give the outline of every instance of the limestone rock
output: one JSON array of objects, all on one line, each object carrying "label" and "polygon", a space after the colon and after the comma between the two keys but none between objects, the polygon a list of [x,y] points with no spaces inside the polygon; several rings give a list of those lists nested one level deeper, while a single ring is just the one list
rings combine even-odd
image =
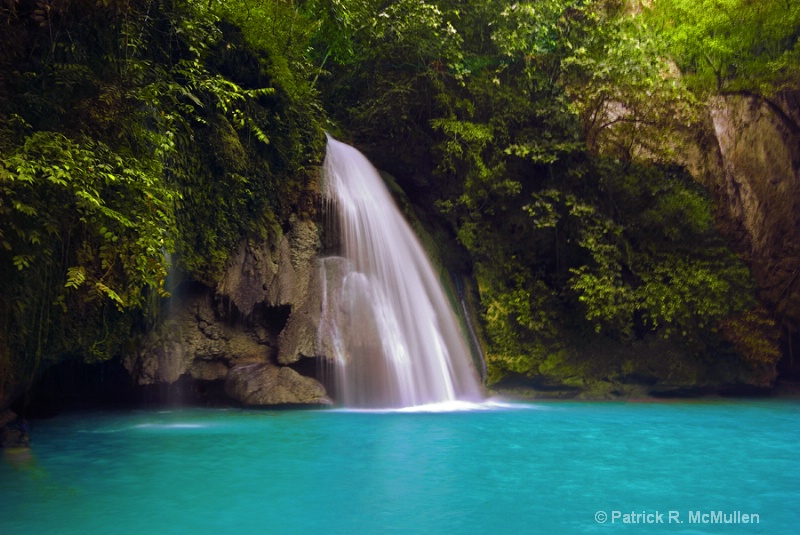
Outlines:
[{"label": "limestone rock", "polygon": [[316,256],[319,249],[319,240],[316,226],[313,222],[301,220],[292,215],[289,222],[290,228],[286,234],[276,230],[267,241],[246,240],[241,243],[237,251],[230,260],[222,279],[216,290],[218,295],[230,300],[243,315],[250,315],[257,304],[263,303],[269,306],[292,304],[302,301],[307,294]]},{"label": "limestone rock", "polygon": [[285,365],[297,362],[303,357],[311,357],[319,354],[316,344],[322,306],[322,299],[321,286],[319,274],[321,270],[315,269],[310,279],[310,288],[315,290],[307,292],[305,298],[294,307],[285,327],[281,332],[278,339],[278,363]]},{"label": "limestone rock", "polygon": [[27,434],[20,430],[9,426],[0,427],[0,449],[5,448],[26,448],[30,446],[30,441]]},{"label": "limestone rock", "polygon": [[266,240],[245,240],[231,259],[221,281],[215,289],[196,284],[187,289],[179,289],[159,325],[148,334],[141,350],[124,361],[126,367],[139,384],[172,383],[186,375],[201,381],[224,381],[233,398],[249,405],[329,403],[324,387],[315,380],[275,365],[297,363],[302,357],[314,357],[321,305],[317,256],[320,246],[316,224],[291,216],[286,233],[278,229]]},{"label": "limestone rock", "polygon": [[198,360],[193,361],[188,371],[192,378],[199,380],[210,381],[218,380],[227,376],[229,369],[228,365],[226,363],[219,360]]},{"label": "limestone rock", "polygon": [[[732,232],[728,232],[737,249],[747,259],[759,289],[759,297],[783,328],[784,337],[791,339],[800,327],[800,192],[800,91],[786,92],[770,100],[738,95],[718,97],[712,102],[711,113],[721,161],[721,168],[718,177],[717,197],[725,208],[724,215]],[[786,346],[791,347],[791,340],[783,340]]]},{"label": "limestone rock", "polygon": [[290,317],[286,327],[281,333],[279,340],[279,346],[277,359],[279,363],[285,365],[295,363],[304,357],[312,357],[316,355],[317,317],[304,311],[297,313],[293,313]]},{"label": "limestone rock", "polygon": [[221,380],[225,378],[229,369],[235,365],[269,361],[275,355],[274,340],[259,339],[257,334],[241,326],[227,321],[215,313],[209,292],[198,292],[192,294],[174,297],[167,318],[148,335],[142,348],[138,354],[130,356],[123,361],[126,367],[139,384],[172,383],[186,373],[199,380]]},{"label": "limestone rock", "polygon": [[[319,312],[319,302],[317,256],[320,248],[320,240],[317,227],[313,222],[290,216],[288,233],[276,232],[267,241],[259,242],[252,240],[244,241],[230,261],[221,282],[216,289],[217,296],[230,301],[244,316],[250,316],[259,305],[271,307],[289,306],[290,312],[279,338],[277,361],[282,364],[295,363],[303,357],[313,356]],[[263,327],[258,327],[256,333],[263,333]]]},{"label": "limestone rock", "polygon": [[[684,165],[714,196],[717,222],[722,233],[750,266],[758,289],[759,300],[770,312],[781,332],[783,346],[790,348],[800,326],[800,191],[800,90],[783,92],[768,99],[744,94],[718,96],[709,101],[707,119],[696,131],[687,132]],[[777,373],[773,362],[770,370],[754,369],[752,379],[762,383],[770,376],[774,379]]]},{"label": "limestone rock", "polygon": [[25,421],[17,419],[17,415],[9,409],[2,409],[0,412],[0,449],[5,448],[28,448],[30,445],[30,439]]},{"label": "limestone rock", "polygon": [[728,202],[732,216],[739,220],[747,231],[752,252],[756,256],[769,255],[768,249],[783,246],[786,239],[796,240],[800,225],[800,138],[765,102],[743,96],[731,96],[714,98],[711,109],[711,116],[723,163],[724,178],[726,182]]},{"label": "limestone rock", "polygon": [[266,405],[293,404],[318,404],[329,405],[333,402],[328,398],[324,387],[313,378],[302,376],[291,368],[264,363],[236,366],[229,371],[225,383],[225,391],[227,395],[245,405],[255,406]]}]

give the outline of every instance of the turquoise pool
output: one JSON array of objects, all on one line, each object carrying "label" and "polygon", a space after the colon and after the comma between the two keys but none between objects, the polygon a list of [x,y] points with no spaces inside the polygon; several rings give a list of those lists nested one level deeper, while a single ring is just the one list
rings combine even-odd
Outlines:
[{"label": "turquoise pool", "polygon": [[800,405],[797,401],[674,402],[670,403],[568,402],[482,406],[454,412],[399,412],[190,410],[74,413],[32,422],[32,459],[7,454],[0,466],[0,534],[183,534],[426,533],[451,534],[548,533],[741,533],[792,534],[800,532],[800,469],[798,464]]}]

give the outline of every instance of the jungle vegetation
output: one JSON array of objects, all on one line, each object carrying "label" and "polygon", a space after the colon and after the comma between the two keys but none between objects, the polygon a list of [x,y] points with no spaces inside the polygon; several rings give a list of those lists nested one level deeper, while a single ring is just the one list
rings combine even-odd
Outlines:
[{"label": "jungle vegetation", "polygon": [[751,274],[716,231],[709,195],[675,161],[669,134],[676,124],[691,125],[709,94],[743,91],[768,97],[784,88],[797,86],[800,61],[800,5],[786,0],[659,0],[639,3],[620,0],[541,0],[515,3],[496,0],[0,0],[0,377],[0,399],[48,364],[63,359],[105,360],[132,350],[169,292],[169,269],[213,287],[240,238],[274,233],[293,212],[314,218],[314,183],[327,129],[369,148],[407,187],[414,202],[434,214],[464,249],[476,284],[492,380],[547,371],[569,350],[569,338],[601,336],[624,342],[651,336],[673,339],[698,355],[732,343],[745,361],[778,358],[767,315],[757,306]]}]

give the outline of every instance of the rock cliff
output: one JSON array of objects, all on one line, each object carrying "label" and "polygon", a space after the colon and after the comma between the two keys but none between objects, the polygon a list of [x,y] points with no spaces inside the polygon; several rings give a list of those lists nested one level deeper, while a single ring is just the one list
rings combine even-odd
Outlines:
[{"label": "rock cliff", "polygon": [[213,289],[197,284],[180,288],[172,299],[159,325],[149,333],[141,350],[125,360],[125,366],[140,385],[175,382],[186,376],[198,381],[223,381],[226,394],[244,405],[305,404],[331,404],[325,388],[318,380],[302,375],[290,367],[305,357],[313,357],[316,326],[313,303],[318,300],[317,281],[317,258],[319,243],[316,224],[292,216],[287,232],[277,232],[265,241],[244,240],[229,261],[221,282]]},{"label": "rock cliff", "polygon": [[710,100],[705,126],[694,132],[685,163],[714,195],[720,229],[750,265],[759,290],[759,297],[779,329],[787,364],[791,368],[793,346],[797,346],[800,323],[800,174],[800,91],[782,93],[771,99],[745,94],[719,96]]}]

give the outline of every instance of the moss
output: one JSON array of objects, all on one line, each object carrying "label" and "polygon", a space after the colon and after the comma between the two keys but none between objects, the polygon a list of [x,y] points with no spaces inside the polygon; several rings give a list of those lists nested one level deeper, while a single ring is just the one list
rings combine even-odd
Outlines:
[{"label": "moss", "polygon": [[241,173],[246,171],[248,162],[248,156],[241,142],[238,134],[226,117],[220,114],[215,114],[213,118],[210,122],[211,128],[211,146],[214,156],[217,160],[220,167],[230,170],[230,172]]}]

